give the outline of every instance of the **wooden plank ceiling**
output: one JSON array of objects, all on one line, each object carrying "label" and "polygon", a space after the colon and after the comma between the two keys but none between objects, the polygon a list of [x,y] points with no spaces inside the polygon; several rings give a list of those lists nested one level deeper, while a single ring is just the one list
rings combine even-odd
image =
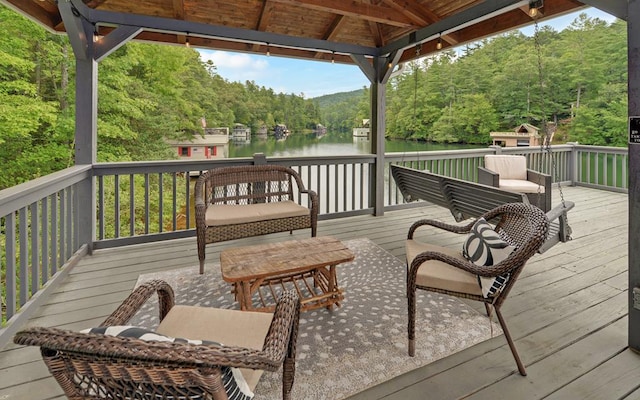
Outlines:
[{"label": "wooden plank ceiling", "polygon": [[[501,1],[509,6],[487,19],[464,26],[460,29],[452,29],[416,39],[416,35],[439,23],[456,20],[456,16],[472,12],[484,3],[493,3],[479,0],[231,0],[83,0],[86,8],[77,0],[0,0],[4,4],[8,5],[55,32],[64,32],[65,28],[56,1],[71,1],[82,14],[82,9],[109,12],[113,15],[127,15],[131,18],[138,18],[139,26],[145,29],[135,39],[183,45],[187,41],[193,46],[244,52],[267,53],[289,57],[352,63],[348,45],[375,50],[396,47],[402,54],[398,60],[405,61],[415,58],[418,49],[421,56],[437,51],[437,42],[441,41],[444,48],[476,40],[532,23],[527,1]],[[539,18],[549,18],[584,7],[583,3],[576,0],[545,0]],[[233,32],[241,32],[241,40],[203,35],[198,28],[204,25],[222,28],[233,28]],[[193,29],[180,32],[146,26],[147,17],[153,17],[154,21],[181,21],[182,25],[166,25],[188,27],[193,23]],[[89,20],[103,35],[118,26],[111,21]],[[308,45],[294,46],[282,38],[293,38],[308,40]]]}]

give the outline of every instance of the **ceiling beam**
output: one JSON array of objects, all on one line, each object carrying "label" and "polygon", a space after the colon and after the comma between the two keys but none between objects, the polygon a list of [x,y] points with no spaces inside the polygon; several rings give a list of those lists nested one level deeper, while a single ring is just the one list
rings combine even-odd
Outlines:
[{"label": "ceiling beam", "polygon": [[66,31],[72,48],[77,59],[81,60],[85,60],[89,59],[89,43],[93,43],[93,38],[94,26],[89,22],[76,13],[75,5],[69,0],[60,0],[58,4],[59,11],[65,26]]},{"label": "ceiling beam", "polygon": [[[270,21],[271,17],[273,14],[273,4],[268,0],[264,0],[260,11],[257,23],[255,29],[257,31],[266,31]],[[253,44],[253,51],[258,51],[260,44]]]},{"label": "ceiling beam", "polygon": [[402,51],[397,51],[391,53],[386,59],[386,68],[379,71],[380,75],[378,78],[380,83],[386,84],[391,76],[396,66],[400,60],[402,55]]},{"label": "ceiling beam", "polygon": [[268,0],[264,0],[260,12],[258,20],[256,25],[255,30],[260,31],[266,31],[266,29],[269,24],[271,17],[273,13],[273,4]]},{"label": "ceiling beam", "polygon": [[138,35],[142,30],[141,28],[126,26],[121,26],[110,32],[108,35],[104,36],[94,43],[95,55],[95,59],[99,62]]},{"label": "ceiling beam", "polygon": [[179,20],[183,20],[185,19],[185,15],[184,0],[173,0],[173,4],[174,18]]},{"label": "ceiling beam", "polygon": [[451,16],[436,22],[430,25],[391,43],[381,48],[380,55],[386,55],[398,50],[402,50],[428,40],[436,36],[449,30],[454,31],[459,28],[483,19],[489,18],[505,10],[517,8],[528,2],[525,0],[494,0],[492,1],[485,1]]},{"label": "ceiling beam", "polygon": [[620,19],[627,21],[628,17],[628,0],[579,0],[583,4],[597,8],[614,16]]},{"label": "ceiling beam", "polygon": [[411,19],[391,8],[372,4],[364,2],[336,0],[271,0],[281,3],[294,6],[303,7],[315,10],[366,20],[399,27],[418,26]]},{"label": "ceiling beam", "polygon": [[91,9],[85,6],[81,0],[59,0],[71,2],[82,16],[91,23],[119,26],[124,25],[143,28],[145,30],[173,33],[189,32],[191,36],[201,36],[216,39],[223,39],[245,43],[256,44],[269,43],[279,46],[305,50],[319,50],[347,54],[359,54],[367,56],[376,56],[380,50],[374,47],[345,43],[332,42],[320,39],[306,38],[239,28],[212,25],[187,21],[183,21],[159,17]]},{"label": "ceiling beam", "polygon": [[[441,20],[442,18],[428,8],[416,3],[405,0],[383,0],[385,4],[403,13],[417,22],[421,26],[429,25]],[[441,36],[442,40],[452,45],[457,45],[460,41],[455,32]]]},{"label": "ceiling beam", "polygon": [[52,18],[53,9],[57,10],[57,7],[47,2],[43,3],[27,2],[19,0],[8,0],[0,2],[0,3],[14,10],[14,11],[36,23],[43,26],[54,33],[59,33],[65,30],[61,18]]},{"label": "ceiling beam", "polygon": [[88,7],[93,8],[98,8],[102,5],[101,4],[105,3],[106,0],[90,0],[85,3]]},{"label": "ceiling beam", "polygon": [[[323,40],[333,40],[339,31],[341,26],[345,19],[343,15],[337,15],[332,21],[329,27],[325,31],[323,35]],[[318,52],[314,58],[323,58],[326,53]]]},{"label": "ceiling beam", "polygon": [[366,59],[364,56],[358,55],[351,55],[353,62],[360,68],[363,73],[372,84],[376,80],[376,76],[375,70],[370,60]]},{"label": "ceiling beam", "polygon": [[376,23],[371,21],[366,22],[368,23],[369,29],[372,34],[374,41],[376,47],[381,47],[386,44],[386,42],[382,33],[382,30],[379,24]]}]

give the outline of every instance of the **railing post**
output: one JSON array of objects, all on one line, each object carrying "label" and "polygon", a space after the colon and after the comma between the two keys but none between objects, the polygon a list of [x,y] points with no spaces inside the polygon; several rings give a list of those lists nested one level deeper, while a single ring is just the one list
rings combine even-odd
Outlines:
[{"label": "railing post", "polygon": [[[79,182],[76,186],[78,203],[76,204],[77,210],[77,228],[78,248],[85,244],[87,245],[87,249],[90,255],[93,249],[93,244],[96,239],[96,225],[97,221],[96,214],[96,197],[95,182],[92,169],[90,177]],[[77,248],[72,250],[77,250]]]},{"label": "railing post", "polygon": [[496,145],[490,145],[489,148],[493,150],[495,155],[501,154],[502,152],[502,146]]},{"label": "railing post", "polygon": [[263,153],[255,153],[253,156],[253,164],[256,165],[265,165],[267,164],[267,160],[265,154]]},{"label": "railing post", "polygon": [[571,183],[571,186],[575,186],[578,181],[578,164],[579,160],[578,147],[579,142],[568,142],[567,145],[570,145],[572,149],[570,153],[570,159],[568,165],[569,170],[568,173],[568,177]]}]

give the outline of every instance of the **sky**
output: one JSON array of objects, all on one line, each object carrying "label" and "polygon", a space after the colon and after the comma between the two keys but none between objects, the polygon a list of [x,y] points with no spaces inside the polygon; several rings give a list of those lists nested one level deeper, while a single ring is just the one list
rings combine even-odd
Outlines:
[{"label": "sky", "polygon": [[[318,97],[323,95],[357,90],[370,85],[358,66],[316,61],[308,61],[281,57],[199,49],[203,61],[212,60],[217,69],[219,75],[227,80],[240,82],[253,81],[258,85],[270,88],[279,93],[302,95],[306,98]],[[599,18],[611,23],[616,18],[595,8],[588,8],[583,10],[552,19],[541,24],[551,26],[557,31],[561,31],[575,20],[580,13],[585,12],[592,18]],[[533,25],[522,29],[523,33],[529,35],[533,34]]]}]

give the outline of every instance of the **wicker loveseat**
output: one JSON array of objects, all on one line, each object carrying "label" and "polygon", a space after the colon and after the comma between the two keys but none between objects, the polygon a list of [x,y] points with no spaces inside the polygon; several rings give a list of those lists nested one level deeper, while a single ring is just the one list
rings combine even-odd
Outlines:
[{"label": "wicker loveseat", "polygon": [[[237,398],[238,391],[226,389],[237,382],[236,374],[240,371],[242,383],[253,391],[263,371],[277,371],[282,368],[283,399],[290,399],[295,371],[295,357],[300,305],[297,294],[293,291],[284,292],[279,298],[274,314],[202,307],[174,305],[173,289],[163,280],[154,280],[140,286],[102,323],[100,327],[126,328],[129,320],[152,295],[158,293],[161,323],[153,333],[171,341],[127,335],[111,336],[107,333],[81,332],[44,327],[32,327],[17,333],[14,338],[16,344],[39,346],[45,363],[69,399],[218,399]],[[196,343],[210,340],[217,343]]]},{"label": "wicker loveseat", "polygon": [[288,167],[276,165],[257,165],[253,166],[224,167],[210,170],[199,176],[195,189],[196,229],[200,274],[204,272],[205,250],[206,244],[278,232],[310,228],[312,237],[316,237],[318,209],[318,197],[314,191],[305,189],[303,182],[297,172]]}]

